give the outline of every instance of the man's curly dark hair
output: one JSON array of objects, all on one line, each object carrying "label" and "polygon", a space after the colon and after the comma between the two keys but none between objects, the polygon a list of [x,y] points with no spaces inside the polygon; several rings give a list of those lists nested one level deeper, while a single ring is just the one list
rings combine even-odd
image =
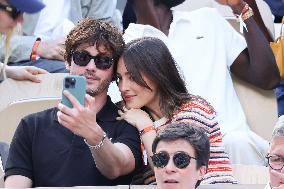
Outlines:
[{"label": "man's curly dark hair", "polygon": [[114,67],[114,71],[116,68],[118,60],[122,53],[125,45],[121,32],[114,26],[109,23],[102,21],[90,18],[86,18],[77,24],[75,28],[69,33],[65,42],[65,52],[64,56],[65,62],[66,60],[70,66],[71,64],[72,56],[72,52],[76,50],[79,46],[86,43],[91,46],[96,44],[97,51],[99,46],[103,45],[108,51],[112,53],[112,57],[115,62]]}]

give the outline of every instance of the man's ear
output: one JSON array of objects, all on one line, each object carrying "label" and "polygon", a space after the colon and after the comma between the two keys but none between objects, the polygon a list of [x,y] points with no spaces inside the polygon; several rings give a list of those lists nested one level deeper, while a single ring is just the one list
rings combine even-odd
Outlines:
[{"label": "man's ear", "polygon": [[70,66],[68,62],[66,61],[64,62],[65,64],[66,69],[70,71]]},{"label": "man's ear", "polygon": [[207,167],[205,166],[201,166],[199,169],[199,176],[198,174],[199,178],[197,179],[202,180],[207,171]]}]

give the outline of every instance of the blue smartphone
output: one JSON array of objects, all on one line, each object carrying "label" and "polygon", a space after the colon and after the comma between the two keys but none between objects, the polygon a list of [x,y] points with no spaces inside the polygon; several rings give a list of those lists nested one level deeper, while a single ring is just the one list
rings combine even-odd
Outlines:
[{"label": "blue smartphone", "polygon": [[85,77],[76,75],[69,75],[64,78],[63,84],[62,99],[61,103],[71,108],[73,108],[73,106],[71,102],[69,100],[63,93],[64,90],[68,90],[78,101],[80,104],[84,106],[86,90],[86,81]]}]

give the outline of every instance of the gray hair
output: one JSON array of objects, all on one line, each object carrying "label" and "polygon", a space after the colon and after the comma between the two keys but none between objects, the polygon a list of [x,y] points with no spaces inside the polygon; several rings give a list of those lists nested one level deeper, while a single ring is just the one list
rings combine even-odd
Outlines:
[{"label": "gray hair", "polygon": [[277,122],[275,126],[272,134],[272,138],[276,137],[277,136],[284,137],[284,115],[283,115],[279,117]]}]

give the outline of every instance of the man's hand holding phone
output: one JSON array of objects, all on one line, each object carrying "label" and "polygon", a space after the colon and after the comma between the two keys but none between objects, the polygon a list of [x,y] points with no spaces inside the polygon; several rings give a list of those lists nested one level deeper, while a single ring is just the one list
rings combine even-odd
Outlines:
[{"label": "man's hand holding phone", "polygon": [[91,95],[86,94],[85,99],[85,106],[81,105],[77,99],[68,91],[64,89],[63,93],[73,106],[72,108],[69,107],[61,103],[60,102],[58,106],[59,110],[57,114],[59,123],[70,130],[74,133],[81,136],[85,136],[89,133],[90,129],[93,129],[96,124],[96,115],[95,102],[95,98],[90,96]]},{"label": "man's hand holding phone", "polygon": [[[71,94],[72,90],[63,90],[62,95],[62,102],[57,105],[59,110],[57,113],[58,121],[61,125],[65,127],[71,131],[75,134],[80,136],[90,141],[99,142],[102,137],[103,131],[96,121],[96,112],[97,114],[95,103],[95,97],[91,97],[90,95],[83,93],[85,94],[84,99],[84,103],[80,102],[80,97],[81,93],[73,93],[74,95]],[[66,84],[66,78],[64,84]],[[78,94],[80,94],[79,96],[78,98]]]}]

